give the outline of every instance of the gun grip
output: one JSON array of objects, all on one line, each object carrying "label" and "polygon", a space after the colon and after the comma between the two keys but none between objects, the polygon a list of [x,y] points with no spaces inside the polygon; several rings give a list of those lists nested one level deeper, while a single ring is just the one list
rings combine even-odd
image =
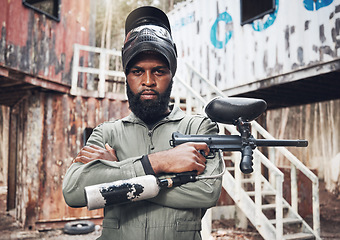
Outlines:
[{"label": "gun grip", "polygon": [[244,174],[248,174],[253,172],[253,167],[252,169],[253,164],[252,159],[253,159],[252,154],[252,148],[250,146],[246,146],[242,151],[242,158],[240,164],[240,169]]},{"label": "gun grip", "polygon": [[240,164],[240,168],[243,173],[246,174],[252,173],[253,171],[252,165],[253,165],[251,158],[252,157],[246,156],[243,158],[242,159]]}]

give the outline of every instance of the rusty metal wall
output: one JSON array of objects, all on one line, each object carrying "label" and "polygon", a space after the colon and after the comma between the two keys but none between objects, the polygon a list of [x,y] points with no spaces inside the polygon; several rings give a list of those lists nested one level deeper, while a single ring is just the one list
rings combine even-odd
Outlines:
[{"label": "rusty metal wall", "polygon": [[[340,23],[340,0],[305,1],[301,0],[276,0],[276,8],[274,13],[269,14],[253,23],[240,26],[240,0],[222,0],[189,0],[177,5],[168,15],[172,26],[173,38],[177,45],[179,58],[193,65],[199,72],[222,90],[228,95],[235,95],[259,88],[305,78],[334,70],[333,62],[339,59]],[[183,64],[179,64],[177,75],[185,78],[187,70],[183,68]],[[200,93],[205,94],[207,90],[203,85],[198,82],[194,86]],[[187,78],[192,80],[193,76]]]},{"label": "rusty metal wall", "polygon": [[17,119],[16,129],[17,159],[16,207],[17,217],[25,227],[38,228],[46,228],[51,224],[68,220],[83,218],[101,218],[103,213],[99,210],[89,212],[86,208],[74,209],[66,206],[62,194],[62,182],[64,175],[72,160],[83,146],[83,133],[86,128],[93,128],[102,122],[123,117],[129,113],[126,101],[76,97],[72,97],[66,94],[45,93],[36,91],[31,93],[29,97],[16,106],[11,117]]},{"label": "rusty metal wall", "polygon": [[8,162],[8,150],[9,130],[9,118],[10,108],[5,106],[0,106],[0,186],[7,186],[7,182]]},{"label": "rusty metal wall", "polygon": [[36,12],[24,6],[20,0],[0,0],[0,21],[1,25],[0,40],[0,65],[24,72],[51,81],[69,85],[71,81],[70,79],[73,53],[73,44],[78,43],[86,45],[93,45],[94,40],[93,17],[94,11],[90,12],[91,8],[95,7],[95,1],[89,0],[61,1],[60,10],[60,22],[55,21],[48,18],[44,15]]}]

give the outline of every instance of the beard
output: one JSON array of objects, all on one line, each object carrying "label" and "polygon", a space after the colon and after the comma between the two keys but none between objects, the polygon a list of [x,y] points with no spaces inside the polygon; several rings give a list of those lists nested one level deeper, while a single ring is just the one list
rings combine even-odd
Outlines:
[{"label": "beard", "polygon": [[[169,106],[171,92],[172,88],[173,81],[172,79],[166,91],[163,94],[151,89],[157,96],[157,100],[141,100],[142,91],[136,94],[133,93],[127,82],[127,93],[129,105],[130,110],[139,118],[143,121],[148,124],[154,123],[164,117],[165,113],[166,113]],[[150,89],[147,90],[150,91]]]}]

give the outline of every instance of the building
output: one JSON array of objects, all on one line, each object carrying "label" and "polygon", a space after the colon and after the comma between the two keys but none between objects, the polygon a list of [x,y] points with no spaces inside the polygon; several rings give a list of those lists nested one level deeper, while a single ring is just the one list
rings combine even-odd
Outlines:
[{"label": "building", "polygon": [[[91,96],[91,91],[84,90],[80,93],[70,94],[71,87],[72,67],[74,63],[74,44],[95,46],[95,15],[96,1],[90,0],[80,1],[62,1],[58,0],[48,1],[11,1],[1,0],[0,20],[1,24],[0,43],[0,155],[0,186],[7,190],[7,210],[14,210],[17,220],[27,229],[44,229],[74,219],[90,218],[94,219],[103,217],[101,211],[88,212],[86,208],[78,209],[69,208],[64,202],[61,189],[63,177],[72,160],[83,146],[87,136],[94,127],[103,121],[119,118],[128,114],[128,110],[124,95],[120,93],[95,97]],[[98,84],[98,75],[80,74],[78,85],[95,91]],[[96,53],[78,52],[78,66],[95,66],[97,57]]]}]

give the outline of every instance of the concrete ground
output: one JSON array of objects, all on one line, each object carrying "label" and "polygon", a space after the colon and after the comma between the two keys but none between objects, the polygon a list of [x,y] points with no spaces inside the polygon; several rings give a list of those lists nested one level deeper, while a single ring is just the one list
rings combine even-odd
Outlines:
[{"label": "concrete ground", "polygon": [[[20,240],[29,239],[52,240],[96,240],[101,234],[101,226],[97,225],[94,232],[88,234],[78,235],[69,235],[64,233],[62,229],[56,229],[45,231],[27,231],[22,229],[15,221],[12,213],[5,211],[6,201],[6,194],[0,191],[0,240]],[[320,196],[320,209],[321,231],[321,238],[324,240],[340,240],[340,196],[336,197],[325,190],[324,182],[320,182],[320,188],[319,192]],[[214,240],[262,240],[262,237],[253,229],[251,227],[247,230],[235,229],[232,222],[216,220],[213,225],[214,233]]]}]

